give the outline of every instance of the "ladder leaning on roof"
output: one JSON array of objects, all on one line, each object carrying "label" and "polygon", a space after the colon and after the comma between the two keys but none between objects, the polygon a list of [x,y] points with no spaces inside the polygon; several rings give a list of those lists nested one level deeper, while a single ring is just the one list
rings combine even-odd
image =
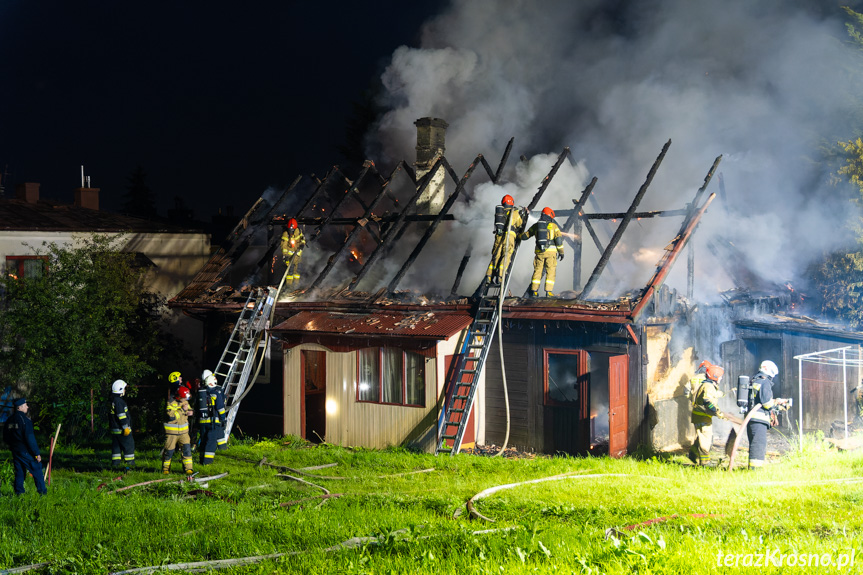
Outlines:
[{"label": "ladder leaning on roof", "polygon": [[225,437],[229,436],[244,392],[248,384],[257,353],[265,336],[270,319],[270,314],[276,299],[275,288],[254,288],[248,296],[214,373],[220,381],[225,398],[227,413],[225,429]]},{"label": "ladder leaning on roof", "polygon": [[[447,453],[453,455],[459,452],[464,435],[467,428],[480,376],[492,342],[499,319],[498,306],[500,298],[505,296],[505,292],[512,267],[520,243],[517,239],[504,274],[499,283],[485,282],[480,286],[480,297],[473,320],[465,336],[459,353],[456,358],[457,364],[446,387],[446,407],[438,418],[438,439],[435,454]],[[527,218],[524,219],[521,229],[516,230],[516,238],[523,231]]]}]

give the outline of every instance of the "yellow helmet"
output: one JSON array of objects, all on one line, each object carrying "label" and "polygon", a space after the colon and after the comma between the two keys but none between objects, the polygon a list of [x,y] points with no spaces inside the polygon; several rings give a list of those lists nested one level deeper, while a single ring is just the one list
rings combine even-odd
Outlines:
[{"label": "yellow helmet", "polygon": [[170,383],[175,383],[179,381],[181,377],[181,373],[179,371],[175,371],[171,373],[170,373],[168,377],[169,384]]}]

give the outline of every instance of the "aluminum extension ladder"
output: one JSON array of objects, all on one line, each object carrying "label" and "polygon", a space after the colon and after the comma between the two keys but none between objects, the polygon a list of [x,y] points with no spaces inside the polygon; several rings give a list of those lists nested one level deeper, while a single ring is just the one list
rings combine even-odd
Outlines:
[{"label": "aluminum extension ladder", "polygon": [[274,288],[256,288],[250,292],[214,373],[222,383],[221,387],[224,394],[227,412],[225,436],[229,437],[239,406],[239,401],[247,386],[255,361],[255,357],[269,326],[270,313],[275,303],[276,296]]},{"label": "aluminum extension ladder", "polygon": [[[454,455],[459,452],[474,401],[478,382],[498,324],[498,302],[500,297],[505,297],[505,290],[520,243],[517,239],[504,276],[499,284],[482,281],[480,297],[473,320],[465,336],[457,360],[457,365],[452,377],[447,383],[446,409],[442,411],[438,419],[438,440],[435,454],[447,453]],[[522,228],[516,231],[517,238],[526,223],[526,217]]]}]

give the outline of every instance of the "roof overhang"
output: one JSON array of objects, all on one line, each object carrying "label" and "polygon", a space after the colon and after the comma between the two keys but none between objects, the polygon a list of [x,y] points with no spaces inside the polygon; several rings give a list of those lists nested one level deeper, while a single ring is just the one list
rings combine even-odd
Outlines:
[{"label": "roof overhang", "polygon": [[316,311],[304,310],[290,317],[269,331],[278,337],[287,337],[299,335],[315,335],[365,337],[405,338],[429,340],[444,340],[460,332],[470,325],[473,317],[466,311],[443,312],[434,310],[406,312],[393,310],[350,313],[335,311]]}]

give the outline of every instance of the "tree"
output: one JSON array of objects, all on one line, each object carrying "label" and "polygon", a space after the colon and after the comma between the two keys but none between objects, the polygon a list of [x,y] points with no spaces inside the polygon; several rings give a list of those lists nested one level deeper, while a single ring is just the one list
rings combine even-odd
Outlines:
[{"label": "tree", "polygon": [[127,191],[124,197],[125,201],[122,211],[124,214],[150,220],[157,218],[157,213],[155,205],[154,195],[148,186],[146,180],[146,174],[142,167],[138,166],[128,179]]},{"label": "tree", "polygon": [[0,293],[4,295],[0,313],[0,384],[16,386],[43,409],[39,415],[51,424],[63,423],[66,432],[74,432],[77,423],[89,417],[91,393],[100,400],[106,397],[113,381],[120,378],[132,383],[149,373],[161,349],[159,334],[159,313],[164,302],[144,289],[144,276],[147,270],[135,266],[133,254],[119,252],[121,236],[97,236],[79,240],[72,246],[43,243],[41,248],[33,248],[36,255],[44,258],[44,271],[19,278],[11,274],[0,277]]}]

